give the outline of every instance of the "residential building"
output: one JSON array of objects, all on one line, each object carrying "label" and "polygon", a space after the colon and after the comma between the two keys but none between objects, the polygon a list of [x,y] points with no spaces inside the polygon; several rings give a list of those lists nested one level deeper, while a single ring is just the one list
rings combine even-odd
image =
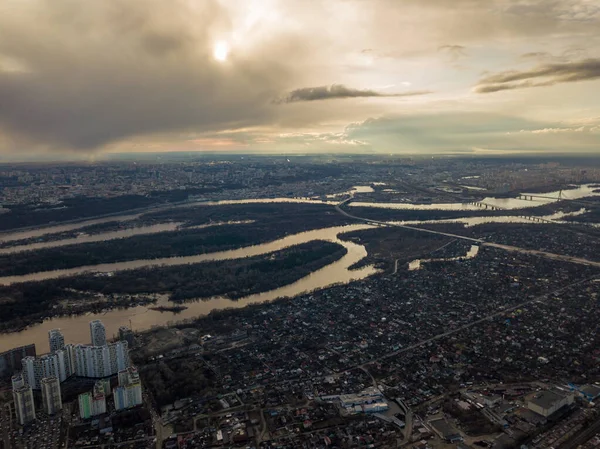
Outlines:
[{"label": "residential building", "polygon": [[127,342],[130,348],[133,344],[134,340],[134,335],[132,330],[125,326],[123,326],[119,328],[119,340],[123,341],[127,341]]},{"label": "residential building", "polygon": [[74,345],[73,354],[75,369],[75,374],[82,377],[99,378],[106,377],[117,374],[120,371],[129,367],[129,359],[128,346],[126,341],[121,341],[103,346]]},{"label": "residential building", "polygon": [[49,415],[54,415],[62,410],[62,401],[60,383],[59,379],[55,377],[46,377],[41,380],[41,388],[43,408],[44,412]]},{"label": "residential building", "polygon": [[50,352],[52,353],[56,351],[64,349],[65,346],[64,337],[60,329],[53,329],[48,332],[49,336],[49,344]]},{"label": "residential building", "polygon": [[91,343],[92,346],[105,346],[107,342],[106,341],[106,332],[105,328],[103,324],[100,320],[94,320],[89,323],[90,327]]},{"label": "residential building", "polygon": [[22,367],[24,376],[28,385],[37,390],[41,388],[41,379],[48,377],[54,377],[58,378],[59,382],[63,382],[73,374],[72,365],[69,351],[64,349],[60,349],[52,353],[44,355],[40,357],[25,357],[22,361]]},{"label": "residential building", "polygon": [[0,377],[8,377],[13,375],[22,369],[22,359],[28,356],[36,357],[36,348],[34,344],[18,347],[17,347],[7,351],[0,353]]},{"label": "residential building", "polygon": [[36,420],[35,407],[32,388],[26,384],[24,377],[20,374],[19,374],[12,377],[12,383],[13,397],[17,422],[22,426]]},{"label": "residential building", "polygon": [[76,375],[81,377],[100,378],[111,376],[116,374],[120,371],[129,367],[129,354],[126,340],[103,346],[73,345],[65,345],[63,349],[59,349],[52,353],[37,357],[28,356],[21,360],[23,373],[26,383],[36,390],[41,389],[41,380],[46,377],[56,377],[61,383],[71,376]]},{"label": "residential building", "polygon": [[118,375],[119,386],[113,390],[114,401],[116,410],[120,410],[137,406],[143,403],[141,384],[139,374],[135,367],[132,366],[119,372]]},{"label": "residential building", "polygon": [[78,399],[80,415],[81,419],[87,419],[91,417],[106,413],[106,397],[103,383],[99,381],[94,384],[92,392],[87,392],[79,395]]}]

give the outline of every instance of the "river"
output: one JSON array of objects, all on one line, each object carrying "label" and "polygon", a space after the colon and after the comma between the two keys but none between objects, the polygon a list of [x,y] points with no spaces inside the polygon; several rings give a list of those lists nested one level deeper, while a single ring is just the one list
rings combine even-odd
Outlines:
[{"label": "river", "polygon": [[[587,197],[600,196],[600,192],[594,192],[599,189],[592,184],[578,186],[574,189],[562,191],[562,195],[559,191],[539,194],[540,193],[524,193],[521,195],[532,197],[532,199],[506,198],[501,198],[487,197],[477,203],[492,207],[509,210],[524,209],[546,205],[557,202],[560,194],[563,199],[571,200],[575,200]],[[446,203],[416,204],[407,202],[391,203],[369,202],[353,201],[348,204],[349,207],[368,207],[407,210],[438,210],[469,211],[482,210],[482,206],[476,204],[466,203]]]},{"label": "river", "polygon": [[470,259],[474,258],[477,256],[480,247],[477,245],[472,245],[469,251],[464,256],[460,256],[448,258],[417,259],[409,262],[408,267],[408,271],[413,271],[421,269],[423,263],[440,262],[454,261]]},{"label": "river", "polygon": [[[209,201],[199,201],[173,206],[164,206],[141,213],[120,215],[60,225],[56,225],[20,231],[11,231],[0,233],[0,242],[6,242],[44,236],[45,235],[76,230],[87,226],[115,221],[125,222],[138,219],[145,213],[151,213],[168,209],[244,204],[289,203],[321,204],[334,205],[340,202],[336,200],[323,201],[318,198],[270,198]],[[352,201],[347,206],[354,207],[362,206],[367,207],[412,210],[456,210],[461,211],[482,210],[481,206],[467,203],[444,203],[418,204],[407,202],[399,202],[389,203]],[[486,198],[481,202],[503,209],[512,209],[529,208],[549,204],[558,201],[559,191],[540,194],[532,193],[522,193],[527,196],[537,195],[545,198],[535,198],[531,200],[522,200],[515,198]],[[591,184],[584,184],[574,189],[562,191],[562,198],[573,200],[591,196],[600,196],[600,192],[593,192],[600,189]],[[354,193],[367,193],[373,190],[370,186],[354,186],[351,190],[327,196],[332,198]],[[372,182],[373,185],[381,185],[385,183]]]},{"label": "river", "polygon": [[72,245],[85,243],[100,242],[131,237],[140,235],[144,235],[181,230],[202,229],[217,226],[252,223],[252,220],[245,220],[241,221],[216,222],[182,228],[180,228],[183,223],[173,222],[155,224],[153,225],[139,226],[113,231],[103,232],[90,235],[85,234],[72,238],[67,238],[51,241],[31,243],[4,248],[0,248],[0,254],[7,254]]},{"label": "river", "polygon": [[[183,257],[175,257],[150,260],[138,260],[89,266],[0,278],[0,284],[49,279],[80,274],[87,272],[108,273],[116,271],[162,265],[169,266],[255,256],[280,250],[295,245],[319,239],[342,244],[349,252],[339,260],[289,285],[270,291],[250,296],[234,301],[221,297],[208,300],[186,303],[187,309],[178,314],[153,311],[143,306],[89,315],[48,319],[21,332],[0,335],[0,352],[24,344],[35,343],[40,354],[48,350],[47,333],[52,328],[62,328],[66,341],[72,343],[84,343],[89,341],[89,320],[102,319],[109,335],[115,334],[120,326],[132,324],[135,331],[147,329],[155,325],[165,325],[171,321],[192,318],[214,310],[232,307],[237,308],[252,303],[267,301],[284,296],[292,296],[337,284],[365,278],[378,272],[373,266],[367,266],[357,270],[349,270],[350,266],[363,259],[367,254],[365,247],[351,242],[342,241],[337,237],[339,233],[371,228],[366,224],[319,229],[292,235],[272,242],[234,250]],[[20,251],[92,241],[100,241],[150,233],[176,230],[179,223],[163,223],[53,242],[42,242],[18,247]],[[137,219],[142,214],[130,214],[2,234],[0,240],[5,242],[47,235],[53,233],[71,231],[85,226],[113,221],[128,221]],[[419,209],[482,210],[478,206],[459,203],[417,204],[405,203],[365,203],[355,202],[349,206],[387,207],[397,209]],[[270,198],[205,202],[182,205],[177,207],[199,207],[231,204],[280,203],[284,202],[299,203],[336,204],[336,201],[322,201],[305,198]],[[514,209],[537,206],[558,201],[558,191],[539,195],[547,198],[537,198],[533,201],[512,198],[506,199],[486,198],[483,202],[507,209]],[[531,222],[523,217],[467,217],[448,220],[412,221],[405,224],[461,222],[468,226],[488,222]],[[589,184],[562,193],[562,198],[571,199],[600,195]],[[543,219],[559,220],[567,215],[558,213]],[[169,305],[164,297],[157,305]],[[3,252],[14,252],[15,248],[4,248]],[[354,188],[356,193],[365,189]],[[583,213],[583,209],[570,215]]]},{"label": "river", "polygon": [[[196,317],[215,310],[233,307],[238,308],[253,303],[268,301],[279,297],[292,296],[337,284],[365,278],[378,272],[373,266],[366,266],[354,271],[348,268],[366,257],[367,252],[364,246],[341,240],[337,237],[339,233],[371,228],[373,226],[361,224],[320,229],[292,235],[269,243],[233,250],[187,257],[168,258],[144,261],[136,261],[77,268],[73,270],[60,270],[29,275],[39,280],[53,278],[63,275],[81,273],[87,271],[106,272],[157,265],[173,265],[249,257],[276,251],[295,245],[319,239],[334,242],[344,246],[347,250],[347,254],[337,261],[291,284],[266,292],[245,297],[235,301],[224,298],[212,298],[208,300],[185,303],[188,308],[179,314],[154,311],[142,306],[126,309],[112,310],[105,313],[47,319],[43,323],[34,325],[20,332],[0,335],[0,351],[26,344],[35,343],[40,354],[48,350],[48,330],[55,328],[62,328],[67,343],[89,343],[89,321],[100,318],[106,326],[107,335],[116,334],[120,326],[131,324],[136,331],[148,329],[155,325],[164,325],[172,321]],[[10,281],[16,282],[16,278],[24,277],[11,277]],[[2,283],[8,283],[7,278],[2,278]],[[168,305],[164,299],[159,305]]]}]

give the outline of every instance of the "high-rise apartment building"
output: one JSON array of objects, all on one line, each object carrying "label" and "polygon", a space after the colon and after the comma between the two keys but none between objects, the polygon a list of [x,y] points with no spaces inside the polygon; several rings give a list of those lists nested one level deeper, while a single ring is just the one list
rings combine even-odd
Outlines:
[{"label": "high-rise apartment building", "polygon": [[60,349],[50,354],[47,354],[40,357],[25,357],[22,361],[23,374],[28,385],[37,390],[41,388],[41,379],[48,377],[54,377],[58,378],[59,382],[63,382],[69,377],[74,374],[72,367],[71,355],[67,346],[65,349]]},{"label": "high-rise apartment building", "polygon": [[50,352],[52,353],[56,351],[64,349],[65,346],[64,337],[60,329],[53,329],[48,332],[49,338],[49,344]]},{"label": "high-rise apartment building", "polygon": [[130,364],[128,346],[125,340],[103,346],[73,345],[66,345],[63,349],[38,357],[26,357],[21,361],[23,373],[26,383],[35,390],[41,389],[41,380],[46,377],[57,377],[59,382],[63,382],[73,374],[81,377],[100,378],[111,376],[124,369],[128,368]]},{"label": "high-rise apartment building", "polygon": [[20,372],[22,368],[22,359],[28,356],[36,356],[36,348],[34,343],[26,346],[17,347],[7,351],[0,353],[0,377],[10,377],[18,372]]},{"label": "high-rise apartment building", "polygon": [[44,412],[49,415],[54,415],[62,410],[62,401],[60,383],[58,378],[54,377],[46,377],[41,380],[41,388],[43,408]]},{"label": "high-rise apartment building", "polygon": [[129,347],[133,346],[134,338],[135,338],[132,330],[129,328],[125,326],[121,326],[119,329],[118,333],[119,337],[119,340],[123,341],[127,341]]},{"label": "high-rise apartment building", "polygon": [[132,366],[124,370],[118,372],[118,376],[119,386],[113,390],[113,394],[116,410],[120,410],[133,407],[143,403],[142,394],[141,383],[138,371],[135,367]]},{"label": "high-rise apartment building", "polygon": [[19,424],[23,426],[35,420],[36,418],[34,401],[32,388],[26,384],[24,377],[20,374],[19,374],[12,377],[12,390],[16,417]]},{"label": "high-rise apartment building", "polygon": [[106,346],[106,332],[105,328],[103,324],[100,320],[95,320],[90,322],[90,326],[91,344],[93,346]]},{"label": "high-rise apartment building", "polygon": [[104,389],[104,383],[101,381],[97,381],[94,385],[92,392],[87,392],[79,395],[78,399],[80,415],[81,419],[87,419],[91,417],[106,413],[106,395]]},{"label": "high-rise apartment building", "polygon": [[99,378],[111,376],[128,367],[130,363],[129,358],[128,346],[126,341],[121,341],[103,346],[98,346],[76,345],[73,350],[75,365],[75,374],[82,377]]}]

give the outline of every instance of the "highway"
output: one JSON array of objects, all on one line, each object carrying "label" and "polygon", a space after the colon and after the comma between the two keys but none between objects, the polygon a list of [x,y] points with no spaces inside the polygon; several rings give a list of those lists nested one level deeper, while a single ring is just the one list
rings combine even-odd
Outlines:
[{"label": "highway", "polygon": [[518,252],[525,254],[538,256],[561,261],[596,267],[600,268],[600,262],[592,261],[580,258],[541,251],[494,243],[479,239],[456,234],[411,226],[364,218],[349,213],[341,207],[351,201],[354,197],[350,197],[335,206],[336,211],[347,217],[377,226],[396,227],[407,229],[415,231],[450,237],[467,241],[484,246],[505,250],[505,251]]}]

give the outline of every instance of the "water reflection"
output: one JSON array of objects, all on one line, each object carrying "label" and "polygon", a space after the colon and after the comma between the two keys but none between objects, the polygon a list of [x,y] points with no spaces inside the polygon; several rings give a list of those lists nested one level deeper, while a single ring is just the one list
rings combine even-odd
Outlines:
[{"label": "water reflection", "polygon": [[[0,248],[0,254],[8,254],[34,250],[58,247],[76,244],[89,243],[106,241],[131,237],[141,235],[145,235],[179,230],[183,223],[173,222],[145,226],[141,226],[89,235],[85,234],[72,238],[67,238],[53,241],[33,243],[4,248]],[[217,226],[252,223],[252,220],[244,220],[242,221],[217,222],[188,227],[184,229],[202,229]]]},{"label": "water reflection", "polygon": [[487,197],[475,204],[471,203],[447,203],[415,204],[406,202],[400,203],[388,203],[366,202],[353,201],[347,205],[351,207],[367,207],[406,210],[437,210],[470,211],[485,209],[485,206],[508,210],[523,209],[541,206],[551,204],[559,201],[559,197],[565,200],[575,200],[588,197],[600,196],[600,192],[594,192],[599,189],[593,184],[586,184],[570,190],[558,191],[546,193],[522,193],[523,197],[528,197],[532,199],[506,198],[501,198]]},{"label": "water reflection", "polygon": [[477,245],[472,245],[469,251],[463,256],[444,258],[421,259],[417,259],[409,262],[408,267],[409,271],[413,271],[421,269],[423,263],[440,262],[456,261],[461,260],[471,259],[477,256],[480,247]]},{"label": "water reflection", "polygon": [[467,227],[491,223],[516,224],[524,224],[547,223],[551,221],[557,224],[570,223],[563,220],[566,218],[578,216],[588,212],[584,207],[578,211],[569,213],[559,212],[549,215],[536,217],[526,216],[493,216],[471,217],[459,217],[450,219],[424,220],[390,221],[387,223],[394,224],[406,225],[441,224],[450,224],[457,223],[462,224]]},{"label": "water reflection", "polygon": [[52,226],[47,226],[40,228],[30,229],[5,233],[0,234],[0,242],[7,242],[39,237],[49,234],[67,232],[93,225],[102,224],[115,221],[122,222],[138,219],[143,214],[130,214],[126,215],[114,216],[77,222]]}]

